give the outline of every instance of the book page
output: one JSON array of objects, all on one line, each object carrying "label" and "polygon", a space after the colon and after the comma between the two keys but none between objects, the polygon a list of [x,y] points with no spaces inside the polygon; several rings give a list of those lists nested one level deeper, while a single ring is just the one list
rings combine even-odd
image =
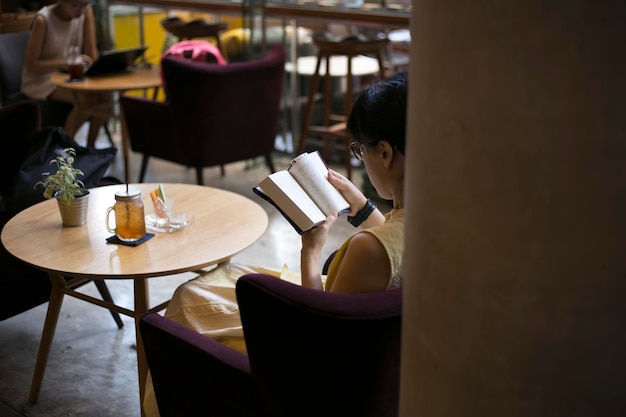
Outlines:
[{"label": "book page", "polygon": [[326,217],[333,211],[341,213],[349,210],[349,205],[338,190],[328,181],[328,168],[320,156],[319,152],[304,153],[293,159],[289,168],[289,172],[317,205]]},{"label": "book page", "polygon": [[263,192],[274,201],[291,220],[297,224],[299,228],[305,231],[325,220],[326,216],[309,196],[287,171],[280,171],[270,175],[260,182],[259,185]]}]

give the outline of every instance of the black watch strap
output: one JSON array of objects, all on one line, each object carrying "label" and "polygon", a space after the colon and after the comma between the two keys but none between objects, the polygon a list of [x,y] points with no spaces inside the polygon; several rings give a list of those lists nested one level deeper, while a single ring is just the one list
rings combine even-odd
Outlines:
[{"label": "black watch strap", "polygon": [[364,207],[353,217],[348,216],[347,218],[349,222],[355,227],[360,226],[371,214],[377,207],[377,205],[369,199],[368,199]]}]

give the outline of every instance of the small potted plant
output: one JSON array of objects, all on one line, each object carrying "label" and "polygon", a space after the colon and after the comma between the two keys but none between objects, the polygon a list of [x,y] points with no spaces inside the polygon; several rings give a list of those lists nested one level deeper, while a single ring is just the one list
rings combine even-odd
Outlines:
[{"label": "small potted plant", "polygon": [[81,170],[73,166],[76,153],[75,149],[71,148],[67,148],[63,150],[63,154],[56,157],[50,161],[50,165],[56,165],[58,170],[54,173],[48,172],[41,173],[45,178],[41,181],[37,182],[34,187],[43,186],[44,188],[43,196],[48,199],[53,197],[57,199],[64,226],[81,226],[85,224],[87,220],[87,212],[89,191],[84,188],[84,183],[76,177],[84,175]]}]

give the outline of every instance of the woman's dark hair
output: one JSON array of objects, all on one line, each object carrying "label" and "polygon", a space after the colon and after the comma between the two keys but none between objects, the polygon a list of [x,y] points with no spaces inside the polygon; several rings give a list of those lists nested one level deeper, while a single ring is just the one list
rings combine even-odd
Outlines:
[{"label": "woman's dark hair", "polygon": [[372,146],[383,140],[388,142],[404,155],[406,130],[407,94],[408,74],[405,70],[372,85],[360,94],[354,103],[347,122],[347,127],[355,141]]}]

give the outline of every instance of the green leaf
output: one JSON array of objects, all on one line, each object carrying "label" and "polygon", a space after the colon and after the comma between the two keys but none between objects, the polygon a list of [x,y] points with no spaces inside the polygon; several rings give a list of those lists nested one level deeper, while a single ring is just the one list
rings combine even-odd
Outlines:
[{"label": "green leaf", "polygon": [[43,197],[47,199],[55,196],[64,204],[69,204],[74,197],[80,195],[80,189],[84,187],[84,183],[76,178],[84,175],[83,171],[72,166],[75,160],[76,151],[72,148],[65,148],[63,154],[52,159],[48,164],[57,166],[56,172],[42,172],[43,180],[37,182],[34,186],[35,189],[40,186],[44,187]]}]

